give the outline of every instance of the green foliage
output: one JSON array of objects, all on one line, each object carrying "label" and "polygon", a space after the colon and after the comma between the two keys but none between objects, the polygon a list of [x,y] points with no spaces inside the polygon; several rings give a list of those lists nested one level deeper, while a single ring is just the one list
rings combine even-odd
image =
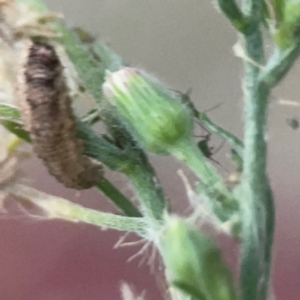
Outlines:
[{"label": "green foliage", "polygon": [[283,21],[284,17],[284,15],[285,5],[287,1],[285,0],[270,0],[270,4],[274,7],[272,7],[274,10],[276,21],[279,24]]},{"label": "green foliage", "polygon": [[233,161],[236,166],[236,171],[241,172],[242,172],[243,168],[243,162],[242,158],[238,152],[234,149],[231,149],[230,152],[230,157],[232,161]]},{"label": "green foliage", "polygon": [[[286,0],[288,1],[280,0],[272,0],[269,7],[269,12],[274,10],[274,16],[275,20],[273,20],[274,25],[271,24],[272,31],[273,37],[275,42],[278,46],[282,50],[292,46],[297,42],[300,28],[300,1],[296,0]],[[269,13],[269,19],[272,20],[271,14]]]}]

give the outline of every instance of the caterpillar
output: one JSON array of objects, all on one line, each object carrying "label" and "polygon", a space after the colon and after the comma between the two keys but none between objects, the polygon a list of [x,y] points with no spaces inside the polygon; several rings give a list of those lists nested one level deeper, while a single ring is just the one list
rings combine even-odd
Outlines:
[{"label": "caterpillar", "polygon": [[34,151],[47,167],[50,174],[54,176],[57,180],[67,187],[77,189],[86,189],[90,188],[103,179],[103,171],[101,163],[83,154],[84,149],[82,140],[76,137],[77,128],[76,124],[77,122],[72,110],[68,88],[63,73],[63,66],[53,46],[47,43],[35,42],[29,42],[23,54],[21,65],[18,74],[18,80],[17,95],[24,127],[30,134]]}]

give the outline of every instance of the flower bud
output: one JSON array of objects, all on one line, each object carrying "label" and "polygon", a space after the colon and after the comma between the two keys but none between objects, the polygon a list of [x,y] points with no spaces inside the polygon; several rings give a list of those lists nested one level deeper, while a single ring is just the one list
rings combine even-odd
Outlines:
[{"label": "flower bud", "polygon": [[121,122],[134,137],[147,151],[156,153],[167,154],[171,148],[185,139],[191,137],[192,133],[192,119],[190,110],[180,99],[176,94],[163,87],[159,82],[138,70],[131,68],[123,68],[116,72],[108,74],[106,81],[103,86],[104,94],[109,102],[115,108],[117,115]]},{"label": "flower bud", "polygon": [[222,260],[220,252],[212,242],[199,231],[186,223],[181,219],[177,217],[172,217],[167,221],[166,228],[162,234],[159,247],[167,270],[167,274],[171,283],[178,288],[188,294],[198,299],[231,300],[235,300],[236,296],[230,271],[227,268]]},{"label": "flower bud", "polygon": [[273,7],[278,10],[281,9],[279,14],[283,14],[281,20],[277,27],[273,36],[276,43],[280,48],[284,49],[293,45],[296,39],[300,29],[300,0],[276,0],[278,1],[272,0],[278,4]]}]

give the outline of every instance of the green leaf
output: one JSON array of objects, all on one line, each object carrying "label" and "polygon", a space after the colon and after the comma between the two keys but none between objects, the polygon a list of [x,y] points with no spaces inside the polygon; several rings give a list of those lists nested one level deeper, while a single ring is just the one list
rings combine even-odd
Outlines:
[{"label": "green leaf", "polygon": [[110,199],[112,200],[113,204],[121,210],[126,216],[135,217],[142,217],[142,215],[136,207],[121,193],[120,192],[114,185],[105,178],[103,178],[103,180],[96,185],[97,190],[98,189],[105,195]]},{"label": "green leaf", "polygon": [[270,0],[271,4],[272,4],[276,15],[276,20],[278,21],[279,25],[283,19],[285,6],[286,0]]},{"label": "green leaf", "polygon": [[0,123],[8,130],[13,133],[20,138],[28,142],[29,142],[31,141],[28,133],[23,129],[22,128],[22,123],[20,119],[20,114],[18,108],[12,105],[4,103],[0,103]]},{"label": "green leaf", "polygon": [[0,120],[5,120],[14,121],[17,123],[21,124],[19,111],[17,107],[6,103],[0,103]]},{"label": "green leaf", "polygon": [[23,130],[21,125],[13,121],[12,121],[2,120],[4,121],[0,121],[1,124],[8,130],[12,133],[14,134],[21,139],[26,141],[30,143],[31,141],[30,137],[27,131]]}]

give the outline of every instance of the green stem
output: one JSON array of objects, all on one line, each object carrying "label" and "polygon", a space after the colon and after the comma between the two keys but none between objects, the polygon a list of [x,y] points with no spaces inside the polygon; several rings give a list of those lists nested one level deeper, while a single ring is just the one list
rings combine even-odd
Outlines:
[{"label": "green stem", "polygon": [[125,197],[111,182],[104,178],[101,182],[96,185],[97,190],[98,189],[112,201],[114,205],[120,209],[126,216],[133,217],[142,217],[142,215],[139,211],[130,201],[130,200]]},{"label": "green stem", "polygon": [[96,159],[100,161],[111,169],[117,171],[121,172],[133,163],[128,154],[117,147],[110,142],[102,136],[98,135],[89,128],[89,126],[78,120],[77,125],[77,131],[78,129],[77,136],[83,141],[84,147],[84,152],[86,155]]},{"label": "green stem", "polygon": [[244,146],[242,141],[238,138],[228,131],[219,126],[210,120],[206,113],[198,112],[197,113],[196,118],[198,119],[201,124],[211,132],[212,132],[225,139],[233,149],[234,149],[241,155],[242,155]]},{"label": "green stem", "polygon": [[211,186],[223,182],[223,179],[218,173],[214,166],[210,163],[209,163],[207,159],[198,148],[196,144],[192,141],[188,140],[184,140],[181,144],[176,144],[176,146],[170,151],[174,156],[180,160],[185,162],[194,172],[201,180],[205,184]]},{"label": "green stem", "polygon": [[287,73],[295,62],[295,60],[299,57],[300,51],[300,38],[293,46],[287,49],[281,50],[277,48],[274,51],[267,64],[263,70],[260,75],[260,81],[262,82],[270,88],[274,87]]},{"label": "green stem", "polygon": [[223,183],[224,181],[215,168],[207,159],[197,147],[197,146],[193,141],[189,140],[184,140],[181,144],[177,144],[170,152],[177,158],[185,163],[201,180],[203,184],[199,184],[198,187],[199,192],[208,200],[211,207],[217,216],[223,221],[228,220],[236,208],[236,204],[231,195]]},{"label": "green stem", "polygon": [[164,193],[158,181],[150,164],[137,164],[129,169],[125,173],[131,182],[134,186],[140,202],[142,206],[144,216],[148,218],[151,222],[154,227],[158,224],[160,225],[163,220],[163,215],[168,208],[166,206],[167,201],[165,197]]},{"label": "green stem", "polygon": [[[271,263],[271,254],[273,242],[274,222],[274,214],[272,194],[266,172],[266,147],[265,136],[268,99],[270,91],[269,87],[259,81],[260,70],[257,66],[245,61],[244,95],[245,105],[245,123],[243,167],[242,185],[243,191],[241,195],[240,204],[242,222],[240,254],[241,266],[240,276],[242,297],[243,300],[266,300],[263,295],[268,294]],[[245,36],[243,40],[246,53],[250,59],[263,65],[264,57],[263,42],[258,20],[256,27],[252,34]],[[260,19],[254,16],[259,8],[259,1],[254,0],[250,1],[246,1],[245,9],[255,21]]]},{"label": "green stem", "polygon": [[40,208],[45,213],[48,218],[57,218],[73,222],[82,222],[102,227],[123,231],[134,232],[142,236],[145,234],[145,220],[141,218],[126,217],[102,212],[87,208],[81,206],[65,199],[46,194],[27,186],[19,184],[14,185],[9,185],[3,188],[3,190],[16,197],[17,202],[18,201],[26,207],[28,207],[28,202]]},{"label": "green stem", "polygon": [[251,28],[253,28],[253,31],[252,31],[247,34],[251,35],[257,31],[257,25],[260,24],[261,18],[262,18],[263,4],[263,0],[242,0],[242,11],[245,16],[248,17],[251,23]]},{"label": "green stem", "polygon": [[231,0],[217,0],[218,4],[223,13],[224,13],[234,27],[239,31],[243,33],[243,32],[247,32],[249,25],[250,24],[248,19],[244,16],[236,2],[237,1]]},{"label": "green stem", "polygon": [[[83,140],[85,148],[86,154],[103,162],[112,169],[120,172],[127,176],[128,178],[134,186],[138,194],[139,201],[143,207],[143,213],[154,220],[162,220],[164,212],[166,208],[165,206],[166,200],[162,188],[160,186],[152,168],[143,152],[139,151],[139,149],[134,150],[128,147],[131,152],[129,153],[124,150],[122,151],[108,142],[108,141],[98,136],[85,125],[79,121],[79,135]],[[107,151],[108,147],[110,147],[112,151]],[[119,202],[119,200],[114,199],[113,202]],[[102,146],[107,144],[107,146]]]},{"label": "green stem", "polygon": [[188,107],[190,110],[193,116],[200,124],[200,125],[204,127],[209,131],[216,134],[221,137],[225,139],[240,155],[242,155],[243,147],[243,142],[233,134],[214,123],[208,116],[207,113],[198,111],[195,106],[192,102],[189,95],[189,90],[188,92],[184,94],[180,93],[181,99]]},{"label": "green stem", "polygon": [[266,221],[265,234],[264,260],[265,267],[263,271],[262,277],[262,281],[258,291],[258,299],[264,300],[269,298],[270,286],[272,282],[271,274],[272,268],[272,252],[274,240],[275,220],[275,208],[274,201],[270,185],[267,188],[265,203],[266,217],[265,216]]},{"label": "green stem", "polygon": [[[276,48],[273,54],[270,58],[268,63],[261,73],[259,79],[260,83],[270,89],[280,82],[280,81],[288,72],[299,56],[300,52],[300,39],[295,38],[294,45],[287,49],[281,50]],[[274,231],[275,223],[275,209],[272,194],[269,187],[265,201],[266,213],[266,240],[264,258],[265,263],[266,267],[262,276],[264,280],[260,287],[259,292],[259,299],[267,299],[268,295],[268,289],[271,272],[272,248]]]}]

